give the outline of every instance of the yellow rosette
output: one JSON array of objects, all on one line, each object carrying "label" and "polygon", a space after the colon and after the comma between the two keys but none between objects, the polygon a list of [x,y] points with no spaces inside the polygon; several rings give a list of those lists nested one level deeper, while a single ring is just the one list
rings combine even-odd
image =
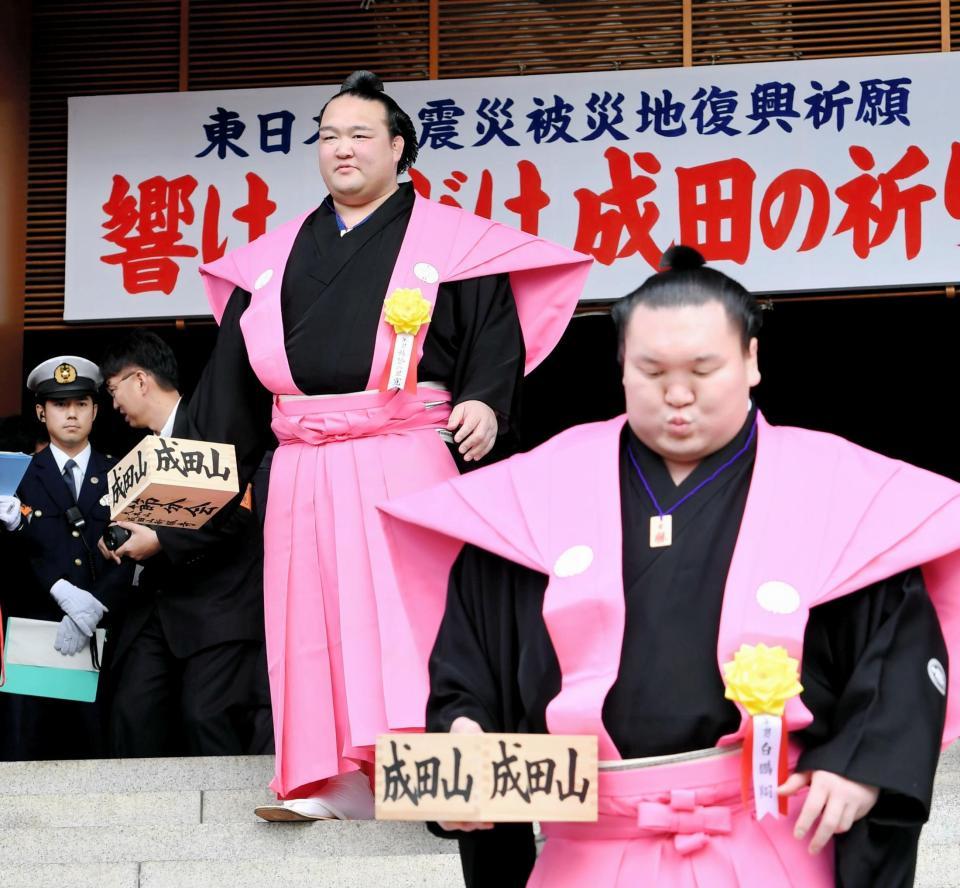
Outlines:
[{"label": "yellow rosette", "polygon": [[784,716],[786,703],[804,690],[799,681],[799,663],[781,646],[769,647],[761,643],[754,645],[743,644],[730,660],[722,666],[726,688],[725,697],[743,706],[751,717],[747,727],[742,756],[742,787],[745,804],[752,784],[756,815],[759,820],[768,814],[776,817],[787,812],[787,800],[777,797],[777,787],[787,778],[787,732]]},{"label": "yellow rosette", "polygon": [[419,331],[421,326],[430,320],[430,304],[423,296],[420,288],[396,288],[384,302],[384,316],[387,323],[394,328],[395,333],[399,335],[416,335]]},{"label": "yellow rosette", "polygon": [[430,321],[431,304],[426,300],[419,288],[396,288],[384,302],[384,321],[394,329],[394,340],[381,387],[385,391],[393,389],[405,389],[412,394],[416,389],[416,371],[410,372],[411,366],[414,362],[414,341],[422,326]]},{"label": "yellow rosette", "polygon": [[791,658],[782,646],[769,647],[760,642],[755,646],[745,644],[734,654],[734,658],[723,666],[724,679],[726,687],[725,697],[743,705],[750,715],[764,714],[782,716],[787,701],[802,692],[803,688],[798,679],[799,665],[795,658]]}]

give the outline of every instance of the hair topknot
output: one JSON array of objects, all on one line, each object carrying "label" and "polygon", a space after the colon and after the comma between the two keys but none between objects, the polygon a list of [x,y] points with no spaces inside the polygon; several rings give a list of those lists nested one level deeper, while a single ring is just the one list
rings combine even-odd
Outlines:
[{"label": "hair topknot", "polygon": [[757,336],[762,323],[761,309],[754,297],[738,282],[716,269],[706,266],[704,257],[697,249],[684,245],[673,245],[662,255],[659,272],[651,275],[635,290],[614,303],[611,313],[618,332],[619,356],[623,362],[626,328],[635,309],[641,305],[654,309],[699,306],[711,301],[719,302],[724,308],[730,321],[740,334],[744,349],[749,348],[750,340]]},{"label": "hair topknot", "polygon": [[665,251],[659,263],[659,270],[664,271],[682,271],[699,269],[705,265],[705,259],[701,253],[692,247],[680,244],[672,246]]},{"label": "hair topknot", "polygon": [[358,70],[353,72],[345,79],[341,85],[340,91],[345,92],[351,90],[355,90],[367,92],[383,92],[384,88],[382,80],[371,71],[363,70]]},{"label": "hair topknot", "polygon": [[382,105],[386,114],[388,129],[391,137],[400,136],[403,140],[403,150],[397,166],[397,173],[404,173],[416,160],[419,148],[416,129],[406,112],[385,92],[382,80],[373,72],[366,70],[357,70],[350,74],[342,83],[339,92],[328,100],[320,111],[319,120],[322,121],[323,115],[329,103],[342,96],[354,96],[366,101],[376,101]]}]

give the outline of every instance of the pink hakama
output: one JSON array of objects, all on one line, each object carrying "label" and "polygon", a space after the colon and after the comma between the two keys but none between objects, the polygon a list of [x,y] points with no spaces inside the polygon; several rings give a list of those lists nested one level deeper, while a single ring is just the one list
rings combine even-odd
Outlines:
[{"label": "pink hakama", "polygon": [[742,888],[796,886],[804,888],[832,888],[834,882],[832,843],[818,855],[809,855],[805,843],[793,839],[792,830],[807,793],[791,798],[788,817],[777,819],[766,817],[759,822],[741,802],[739,754],[719,754],[699,760],[620,771],[602,771],[599,776],[599,820],[593,824],[544,824],[542,828],[548,839],[528,883],[528,888],[581,888],[586,885],[620,888],[657,885],[672,888]]}]

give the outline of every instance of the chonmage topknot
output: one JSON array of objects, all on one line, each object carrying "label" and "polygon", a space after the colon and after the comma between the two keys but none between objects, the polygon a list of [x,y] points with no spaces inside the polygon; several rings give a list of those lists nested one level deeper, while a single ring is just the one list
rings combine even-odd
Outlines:
[{"label": "chonmage topknot", "polygon": [[345,92],[351,90],[356,90],[370,92],[383,92],[383,82],[378,76],[371,72],[366,70],[357,70],[350,74],[343,82],[341,86],[341,92]]},{"label": "chonmage topknot", "polygon": [[705,259],[698,251],[691,247],[683,245],[673,245],[665,251],[660,261],[660,271],[676,271],[695,270],[705,265]]}]

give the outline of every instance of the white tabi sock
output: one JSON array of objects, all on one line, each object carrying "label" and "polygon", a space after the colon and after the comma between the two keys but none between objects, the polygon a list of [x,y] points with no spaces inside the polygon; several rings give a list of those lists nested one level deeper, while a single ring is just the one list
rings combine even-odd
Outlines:
[{"label": "white tabi sock", "polygon": [[325,781],[322,787],[314,796],[304,799],[291,799],[283,802],[284,806],[304,816],[345,820],[368,820],[374,818],[374,797],[368,778],[360,770],[338,775]]}]

